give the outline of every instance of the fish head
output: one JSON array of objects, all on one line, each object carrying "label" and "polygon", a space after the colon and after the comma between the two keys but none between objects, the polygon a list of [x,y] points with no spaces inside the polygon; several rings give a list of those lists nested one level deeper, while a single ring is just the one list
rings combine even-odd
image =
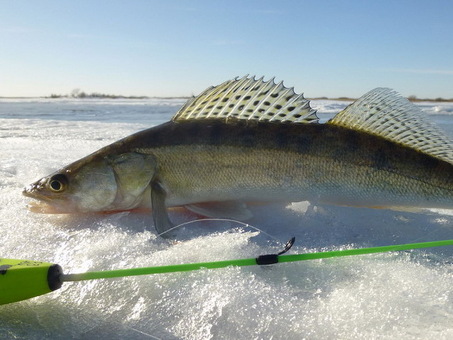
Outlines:
[{"label": "fish head", "polygon": [[117,192],[117,184],[113,168],[109,165],[107,161],[101,159],[81,165],[71,165],[45,177],[44,177],[28,186],[23,190],[23,194],[28,197],[38,200],[30,205],[30,210],[43,213],[71,213],[101,211],[105,210],[115,199]]},{"label": "fish head", "polygon": [[156,162],[154,156],[135,152],[118,154],[113,153],[109,154],[102,153],[89,156],[77,161],[58,171],[35,182],[24,189],[23,194],[39,201],[30,205],[30,211],[44,213],[71,213],[98,212],[133,209],[142,202],[146,191],[156,171]]}]

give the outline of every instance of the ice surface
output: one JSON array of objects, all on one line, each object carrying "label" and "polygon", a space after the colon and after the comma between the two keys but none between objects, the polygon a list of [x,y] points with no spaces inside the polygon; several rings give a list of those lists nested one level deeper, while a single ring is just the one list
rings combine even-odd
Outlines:
[{"label": "ice surface", "polygon": [[[2,339],[151,339],[453,339],[453,247],[433,249],[322,260],[261,267],[232,268],[64,284],[60,290],[29,300],[0,307],[0,333]],[[181,100],[142,101],[44,100],[0,100],[0,209],[1,257],[46,261],[60,264],[66,273],[251,257],[280,250],[289,237],[296,236],[293,253],[449,239],[453,236],[453,214],[443,211],[412,213],[327,206],[312,206],[307,202],[251,206],[255,217],[250,223],[263,231],[228,222],[198,222],[179,229],[177,243],[157,238],[148,213],[74,216],[33,214],[26,209],[27,199],[21,195],[22,188],[38,178],[107,144],[136,131],[168,120],[181,104]],[[423,103],[422,108],[452,136],[453,105]],[[313,101],[323,120],[345,107],[349,103],[334,101]],[[190,212],[172,211],[172,218],[179,223],[195,218]]]}]

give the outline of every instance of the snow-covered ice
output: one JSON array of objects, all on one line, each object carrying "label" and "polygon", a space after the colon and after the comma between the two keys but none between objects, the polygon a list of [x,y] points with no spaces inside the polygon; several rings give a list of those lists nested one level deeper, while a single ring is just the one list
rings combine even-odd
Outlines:
[{"label": "snow-covered ice", "polygon": [[[310,261],[264,267],[229,268],[182,273],[68,283],[55,292],[25,301],[0,307],[0,335],[5,339],[281,339],[453,339],[453,246],[431,249]],[[1,257],[38,260],[61,264],[65,273],[253,257],[280,250],[290,237],[296,236],[296,243],[290,252],[297,253],[451,239],[453,234],[453,214],[449,211],[431,211],[415,213],[327,206],[312,206],[307,202],[251,206],[255,217],[248,223],[262,230],[229,222],[197,222],[179,229],[179,242],[170,242],[156,236],[150,215],[138,213],[74,216],[33,214],[26,209],[27,199],[21,195],[22,188],[37,179],[126,135],[168,120],[185,101],[180,99],[164,100],[85,100],[51,99],[15,100],[1,99],[0,104],[0,211]],[[432,119],[453,136],[453,103],[418,103]],[[346,106],[349,102],[321,100],[311,102],[320,112],[321,119],[325,120]],[[195,218],[190,212],[172,212],[172,219],[181,223]]]}]

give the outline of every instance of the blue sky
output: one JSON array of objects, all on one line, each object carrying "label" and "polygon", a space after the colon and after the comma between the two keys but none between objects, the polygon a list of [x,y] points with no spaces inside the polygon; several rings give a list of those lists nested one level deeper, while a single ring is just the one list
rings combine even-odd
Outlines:
[{"label": "blue sky", "polygon": [[375,87],[381,86],[390,87],[407,96],[453,98],[453,1],[396,1],[284,1],[237,1],[233,0],[223,1],[136,1],[92,0],[64,1],[0,0],[0,96],[46,96],[52,93],[66,94],[77,88],[90,92],[130,95],[169,96],[186,96],[196,94],[208,87],[238,76],[251,75],[273,77],[309,97],[324,96],[334,97],[345,96],[357,97]]}]

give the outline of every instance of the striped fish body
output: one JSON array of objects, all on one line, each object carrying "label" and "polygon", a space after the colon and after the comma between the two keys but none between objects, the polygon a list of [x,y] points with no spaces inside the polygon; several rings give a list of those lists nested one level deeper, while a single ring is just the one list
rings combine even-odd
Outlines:
[{"label": "striped fish body", "polygon": [[201,202],[240,200],[247,201],[309,201],[356,206],[383,207],[453,207],[453,166],[447,162],[373,135],[329,124],[289,124],[237,120],[228,124],[216,120],[206,121],[170,122],[137,136],[138,145],[132,149],[155,155],[159,166],[158,179],[166,191],[168,205],[183,205]]}]

